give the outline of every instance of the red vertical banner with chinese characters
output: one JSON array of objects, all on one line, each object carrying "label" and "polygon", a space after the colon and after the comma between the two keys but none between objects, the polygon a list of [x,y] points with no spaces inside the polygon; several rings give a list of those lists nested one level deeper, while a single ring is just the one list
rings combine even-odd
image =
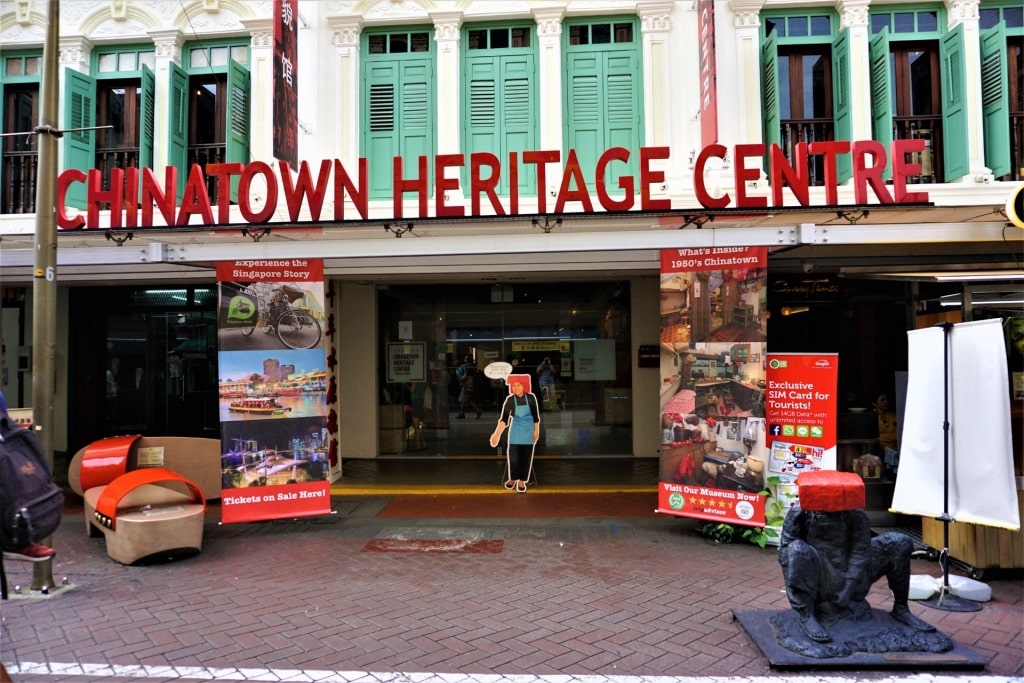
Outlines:
[{"label": "red vertical banner with chinese characters", "polygon": [[767,452],[764,412],[764,372],[766,337],[767,249],[763,247],[724,247],[662,250],[660,284],[660,452],[658,512],[716,522],[749,526],[764,526]]},{"label": "red vertical banner with chinese characters", "polygon": [[770,457],[768,470],[773,474],[794,476],[804,471],[821,469],[836,470],[837,427],[838,355],[829,353],[811,353],[777,354],[768,354],[767,371],[766,412]]},{"label": "red vertical banner with chinese characters", "polygon": [[325,291],[321,259],[283,259],[279,260],[219,262],[216,267],[219,286],[218,331],[219,411],[221,424],[222,522],[229,523],[310,516],[330,513],[327,381],[324,329]]},{"label": "red vertical banner with chinese characters", "polygon": [[274,26],[273,30],[274,52],[273,79],[274,84],[273,153],[276,158],[288,162],[293,169],[298,167],[298,77],[297,70],[298,48],[298,0],[274,0]]},{"label": "red vertical banner with chinese characters", "polygon": [[715,47],[715,15],[714,0],[698,0],[699,24],[700,107],[701,143],[704,148],[718,141],[717,118],[717,73]]}]

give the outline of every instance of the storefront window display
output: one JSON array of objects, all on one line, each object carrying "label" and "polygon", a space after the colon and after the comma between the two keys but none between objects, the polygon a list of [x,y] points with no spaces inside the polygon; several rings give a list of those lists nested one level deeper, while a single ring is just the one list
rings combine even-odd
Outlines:
[{"label": "storefront window display", "polygon": [[509,392],[500,379],[488,379],[486,367],[495,362],[509,363],[516,373],[530,373],[542,411],[542,431],[536,454],[574,456],[630,454],[632,447],[632,390],[628,281],[555,283],[387,286],[378,290],[380,355],[380,456],[495,455],[488,442],[501,402]]}]

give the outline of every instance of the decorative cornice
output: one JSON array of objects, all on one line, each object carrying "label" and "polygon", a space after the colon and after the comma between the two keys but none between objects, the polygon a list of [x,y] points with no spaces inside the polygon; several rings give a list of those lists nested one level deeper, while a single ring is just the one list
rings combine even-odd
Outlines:
[{"label": "decorative cornice", "polygon": [[561,36],[562,30],[562,20],[564,16],[564,7],[555,7],[553,8],[533,8],[532,13],[537,26],[538,37],[557,37]]},{"label": "decorative cornice", "polygon": [[260,18],[258,19],[245,19],[239,20],[250,34],[251,40],[251,46],[254,48],[273,48],[273,18]]},{"label": "decorative cornice", "polygon": [[979,0],[946,0],[949,28],[966,21],[976,21],[980,19],[979,8]]},{"label": "decorative cornice", "polygon": [[184,43],[184,35],[179,29],[172,29],[168,30],[153,31],[148,34],[154,45],[155,57],[167,59],[180,63],[181,54],[181,50]]},{"label": "decorative cornice", "polygon": [[859,27],[865,27],[869,25],[870,9],[870,0],[836,0],[836,9],[840,16],[840,28]]},{"label": "decorative cornice", "polygon": [[729,0],[729,5],[734,13],[734,18],[733,25],[737,28],[755,28],[760,26],[760,22],[759,15],[765,4],[765,0]]},{"label": "decorative cornice", "polygon": [[460,30],[464,15],[460,12],[434,12],[430,15],[434,24],[435,34],[435,41],[439,42],[444,41],[459,41],[460,37]]},{"label": "decorative cornice", "polygon": [[59,38],[58,55],[58,60],[61,65],[69,66],[77,70],[81,70],[88,65],[89,57],[94,44],[85,35],[74,35],[72,36],[62,36]]},{"label": "decorative cornice", "polygon": [[334,47],[353,48],[358,46],[360,36],[362,27],[362,18],[360,15],[351,14],[347,15],[342,15],[328,16],[326,19],[328,27],[332,30],[331,43]]},{"label": "decorative cornice", "polygon": [[644,33],[659,32],[666,32],[671,30],[672,24],[669,14],[659,14],[657,15],[641,15],[641,30]]}]

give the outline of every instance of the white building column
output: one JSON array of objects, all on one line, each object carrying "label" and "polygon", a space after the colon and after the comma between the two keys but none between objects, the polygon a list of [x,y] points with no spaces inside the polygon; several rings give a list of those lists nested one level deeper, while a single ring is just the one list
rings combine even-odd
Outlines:
[{"label": "white building column", "polygon": [[[458,154],[461,149],[461,125],[460,106],[461,102],[460,73],[460,39],[463,16],[459,11],[431,12],[431,17],[434,23],[434,38],[437,48],[436,71],[437,122],[436,141],[438,154]],[[450,204],[460,204],[465,194],[465,187],[455,192],[446,192],[445,201]],[[462,175],[449,172],[449,177],[461,179]]]},{"label": "white building column", "polygon": [[[849,67],[850,91],[849,95],[851,103],[871,103],[870,44],[869,13],[870,0],[837,0],[836,8],[840,16],[840,30],[849,29]],[[850,106],[852,141],[872,139],[872,115],[870,106]]]},{"label": "white building column", "polygon": [[562,68],[561,49],[562,21],[565,9],[563,5],[553,7],[533,7],[532,12],[537,25],[538,44],[539,104],[541,114],[539,123],[540,129],[539,145],[542,150],[563,150]]},{"label": "white building column", "polygon": [[338,15],[325,18],[332,33],[330,43],[334,48],[334,68],[324,68],[319,72],[326,82],[331,96],[317,98],[317,104],[321,108],[318,118],[324,124],[317,127],[317,138],[321,144],[321,158],[339,158],[348,169],[356,169],[359,156],[360,69],[359,48],[362,20],[360,15]]},{"label": "white building column", "polygon": [[982,97],[979,0],[945,0],[948,16],[948,28],[951,29],[961,23],[964,28],[963,59],[965,75],[964,89],[965,107],[967,119],[969,168],[967,175],[961,181],[971,183],[992,181],[992,171],[985,166],[984,151],[984,126]]},{"label": "white building column", "polygon": [[250,118],[249,127],[250,149],[250,159],[273,160],[273,141],[274,123],[273,119],[274,75],[273,18],[242,20],[242,23],[250,33]]},{"label": "white building column", "polygon": [[[674,62],[671,48],[672,44],[671,35],[672,25],[671,12],[678,3],[661,0],[641,0],[636,8],[641,21],[643,48],[644,107],[645,117],[645,146],[672,146],[672,113],[676,111],[670,104],[673,91],[671,73]],[[669,159],[667,167],[663,169],[666,174],[666,187],[678,187],[682,184],[683,168],[681,159]]]},{"label": "white building column", "polygon": [[437,47],[436,72],[437,118],[437,154],[451,154],[458,153],[460,149],[460,31],[462,23],[462,12],[434,12],[430,14],[434,24],[434,39]]},{"label": "white building column", "polygon": [[[763,108],[762,75],[760,60],[760,21],[759,14],[764,4],[764,0],[730,0],[730,7],[734,13],[733,22],[735,33],[735,62],[739,67],[737,71],[738,82],[735,84],[739,119],[734,139],[727,139],[729,129],[728,125],[723,126],[720,118],[720,143],[730,147],[737,143],[755,143],[763,141]],[[727,57],[720,53],[718,57]]]},{"label": "white building column", "polygon": [[155,55],[154,69],[155,73],[155,102],[164,104],[156,107],[154,113],[154,152],[153,169],[161,179],[163,170],[168,164],[168,144],[170,120],[170,63],[181,65],[181,52],[184,42],[184,36],[178,28],[169,30],[149,32],[149,36],[154,43]]}]

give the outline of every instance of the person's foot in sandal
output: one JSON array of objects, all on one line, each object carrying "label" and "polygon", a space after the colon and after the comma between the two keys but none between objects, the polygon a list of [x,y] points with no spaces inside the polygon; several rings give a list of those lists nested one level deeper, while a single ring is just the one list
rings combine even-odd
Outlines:
[{"label": "person's foot in sandal", "polygon": [[510,479],[503,484],[505,488],[510,490],[516,487],[516,481]]},{"label": "person's foot in sandal", "polygon": [[516,489],[518,493],[526,493],[527,489],[527,485],[525,481],[516,481]]}]

